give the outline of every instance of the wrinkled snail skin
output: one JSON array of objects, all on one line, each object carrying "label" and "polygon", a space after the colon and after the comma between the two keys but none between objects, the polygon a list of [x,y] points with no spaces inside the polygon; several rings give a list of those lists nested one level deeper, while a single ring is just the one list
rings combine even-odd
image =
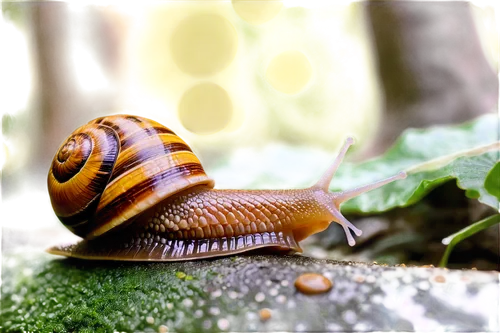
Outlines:
[{"label": "wrinkled snail skin", "polygon": [[167,128],[151,120],[135,116],[121,115],[97,119],[75,131],[62,145],[55,157],[48,178],[49,192],[55,213],[67,228],[85,239],[75,245],[50,247],[49,253],[86,259],[107,260],[168,261],[207,258],[238,253],[261,248],[273,251],[301,252],[298,242],[327,228],[332,220],[343,227],[350,246],[355,243],[351,230],[359,236],[362,232],[343,217],[339,208],[341,203],[357,195],[405,177],[404,173],[353,190],[332,193],[328,191],[329,184],[353,139],[347,139],[335,161],[316,184],[310,188],[293,190],[213,190],[214,183],[205,173],[201,164],[186,143]]}]

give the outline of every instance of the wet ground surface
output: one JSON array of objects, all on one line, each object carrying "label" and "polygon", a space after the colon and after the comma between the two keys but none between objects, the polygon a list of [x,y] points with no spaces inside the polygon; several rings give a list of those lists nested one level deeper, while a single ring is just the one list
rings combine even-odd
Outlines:
[{"label": "wet ground surface", "polygon": [[[238,305],[247,310],[228,318],[230,328],[237,331],[257,330],[262,331],[385,331],[389,330],[404,331],[498,331],[499,299],[498,273],[494,272],[454,271],[432,268],[384,267],[359,263],[328,260],[318,260],[297,256],[255,256],[213,261],[210,266],[220,275],[210,283],[211,296],[219,296],[221,302],[234,299]],[[333,283],[332,289],[326,293],[312,296],[299,293],[293,283],[301,274],[310,272],[322,274]],[[272,318],[265,322],[258,321],[262,308],[271,308]]]},{"label": "wet ground surface", "polygon": [[[418,331],[479,331],[492,332],[500,330],[499,315],[500,284],[498,271],[451,270],[428,267],[385,266],[344,261],[313,259],[305,256],[247,255],[210,260],[169,263],[116,263],[61,259],[44,253],[39,246],[46,241],[35,241],[34,235],[23,237],[16,232],[4,231],[3,237],[2,288],[2,321],[4,331],[42,330],[59,331],[81,329],[109,331],[148,331],[152,332],[201,330],[208,331]],[[332,282],[332,288],[324,293],[309,295],[299,292],[293,283],[303,273],[319,273]]]}]

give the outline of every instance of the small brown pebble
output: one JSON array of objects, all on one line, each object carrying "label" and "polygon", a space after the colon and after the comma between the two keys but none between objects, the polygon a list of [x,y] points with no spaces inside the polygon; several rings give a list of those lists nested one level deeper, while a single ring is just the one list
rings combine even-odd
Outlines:
[{"label": "small brown pebble", "polygon": [[448,281],[448,277],[444,274],[440,273],[442,274],[435,274],[430,278],[431,282],[440,285],[445,285]]},{"label": "small brown pebble", "polygon": [[476,267],[472,267],[471,270],[477,270],[477,268]]},{"label": "small brown pebble", "polygon": [[406,267],[407,266],[403,263],[398,266],[402,267]]},{"label": "small brown pebble", "polygon": [[419,267],[423,268],[433,268],[435,267],[431,264],[432,265],[423,265]]},{"label": "small brown pebble", "polygon": [[333,285],[331,281],[324,276],[320,274],[314,273],[306,273],[301,275],[296,279],[294,284],[296,289],[300,292],[308,295],[324,293],[331,289]]},{"label": "small brown pebble", "polygon": [[272,317],[272,313],[270,309],[266,308],[264,308],[259,311],[260,320],[263,322],[267,321],[268,320]]}]

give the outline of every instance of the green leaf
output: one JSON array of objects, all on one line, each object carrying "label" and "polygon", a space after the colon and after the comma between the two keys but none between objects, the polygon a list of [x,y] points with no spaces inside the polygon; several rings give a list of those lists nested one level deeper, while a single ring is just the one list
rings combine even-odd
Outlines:
[{"label": "green leaf", "polygon": [[[498,208],[498,198],[485,188],[485,180],[489,172],[499,161],[500,142],[498,142],[499,124],[498,115],[489,114],[464,124],[451,126],[437,126],[425,129],[410,129],[404,132],[391,148],[384,155],[359,164],[343,162],[330,185],[330,191],[346,190],[392,176],[403,170],[408,172],[408,177],[362,195],[345,203],[342,207],[343,213],[379,213],[393,208],[406,206],[416,203],[433,189],[446,182],[455,179],[458,186],[466,191],[466,195],[494,208]],[[209,175],[215,179],[218,188],[243,188],[250,189],[295,188],[312,186],[328,166],[335,154],[330,154],[307,147],[293,147],[281,145],[272,145],[263,149],[242,149],[232,156],[224,166],[208,171]],[[488,184],[494,185],[494,178]]]},{"label": "green leaf", "polygon": [[487,176],[485,181],[484,186],[487,191],[498,199],[500,200],[500,163],[497,163],[490,171]]},{"label": "green leaf", "polygon": [[443,244],[448,245],[439,265],[441,267],[446,267],[448,260],[449,256],[456,244],[469,237],[479,232],[492,226],[500,223],[500,214],[497,214],[484,219],[473,224],[444,239],[443,240]]}]

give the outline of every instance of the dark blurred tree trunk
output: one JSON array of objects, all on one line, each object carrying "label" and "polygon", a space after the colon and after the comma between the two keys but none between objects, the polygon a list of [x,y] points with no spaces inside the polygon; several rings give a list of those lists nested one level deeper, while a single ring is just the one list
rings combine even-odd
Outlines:
[{"label": "dark blurred tree trunk", "polygon": [[483,52],[473,19],[470,5],[465,2],[423,2],[401,1],[369,1],[364,3],[371,26],[380,80],[385,96],[385,112],[377,138],[374,142],[370,154],[376,155],[384,151],[406,127],[425,127],[430,125],[462,122],[488,112],[496,111],[498,100],[498,77],[485,57]]}]

